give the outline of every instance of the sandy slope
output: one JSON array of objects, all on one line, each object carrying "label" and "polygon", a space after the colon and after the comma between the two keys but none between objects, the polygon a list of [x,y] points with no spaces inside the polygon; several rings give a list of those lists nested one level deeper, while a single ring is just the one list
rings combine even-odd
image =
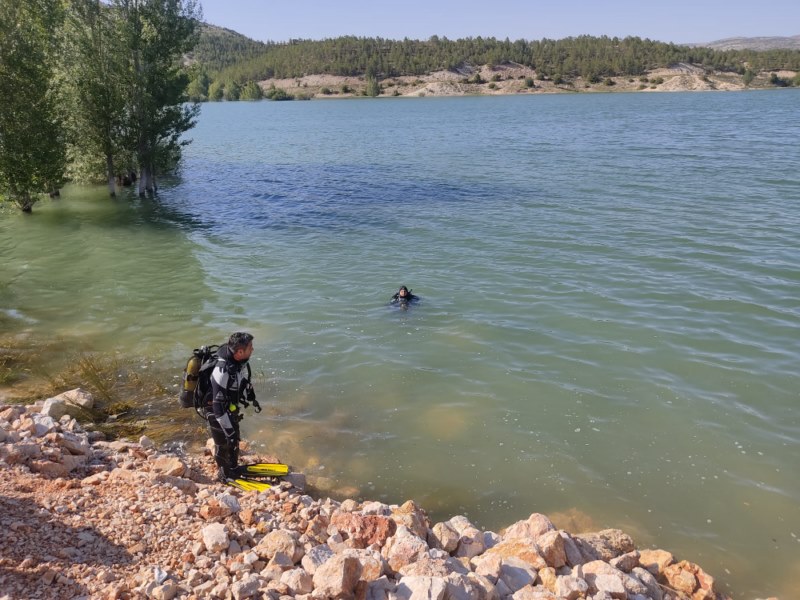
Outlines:
[{"label": "sandy slope", "polygon": [[[745,86],[740,75],[720,72],[707,73],[700,67],[681,63],[668,68],[655,70],[642,77],[616,77],[596,83],[591,83],[580,78],[572,82],[556,85],[551,81],[539,80],[534,70],[517,64],[463,69],[459,72],[441,71],[422,76],[408,76],[387,78],[381,81],[382,91],[381,96],[400,96],[409,97],[432,96],[495,95],[544,93],[556,93],[632,91],[662,92],[679,91],[727,91],[770,87],[768,73],[759,74],[749,86]],[[348,77],[316,74],[292,79],[272,79],[259,82],[263,89],[280,88],[297,97],[318,98],[352,97],[362,95],[366,85],[363,77]],[[479,84],[466,82],[478,72],[485,83]],[[797,73],[790,71],[778,72],[779,77],[793,78]],[[533,80],[533,87],[528,86],[529,80]]]}]

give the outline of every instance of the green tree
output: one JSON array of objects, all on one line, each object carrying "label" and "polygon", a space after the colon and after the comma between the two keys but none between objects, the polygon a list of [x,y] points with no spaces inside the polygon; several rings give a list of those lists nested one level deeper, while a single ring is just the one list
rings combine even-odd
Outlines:
[{"label": "green tree", "polygon": [[224,85],[222,81],[214,81],[209,85],[208,96],[209,101],[221,101],[224,97]]},{"label": "green tree", "polygon": [[203,102],[209,99],[209,89],[211,80],[205,67],[194,67],[191,72],[189,84],[187,90],[187,94],[190,102]]},{"label": "green tree", "polygon": [[17,204],[22,211],[29,213],[41,193],[54,190],[61,184],[65,168],[65,139],[58,85],[55,78],[56,57],[60,50],[59,28],[63,20],[62,5],[56,0],[0,0],[0,121],[0,188],[5,196]]},{"label": "green tree", "polygon": [[371,97],[376,97],[380,95],[381,91],[381,87],[376,76],[367,76],[366,79],[365,95]]},{"label": "green tree", "polygon": [[188,142],[181,140],[182,134],[193,127],[200,107],[196,104],[186,105],[188,77],[181,64],[184,54],[192,50],[197,38],[197,24],[202,15],[193,0],[112,0],[112,6],[120,18],[120,42],[129,59],[126,83],[129,119],[127,123],[129,134],[134,143],[136,158],[139,169],[139,194],[154,193],[157,189],[155,176],[158,168],[167,169],[180,157],[182,146]]},{"label": "green tree", "polygon": [[241,86],[234,81],[225,84],[224,91],[224,99],[227,101],[237,101],[240,99],[241,91]]},{"label": "green tree", "polygon": [[259,100],[263,98],[263,90],[257,83],[253,81],[248,81],[242,88],[239,97],[240,100]]},{"label": "green tree", "polygon": [[[65,85],[68,91],[69,126],[72,132],[71,160],[79,166],[93,163],[102,157],[110,197],[116,196],[115,183],[116,161],[124,152],[124,120],[126,100],[123,83],[125,67],[124,57],[118,44],[113,15],[105,6],[95,0],[73,0],[68,10],[64,33],[65,47],[63,66],[66,74]],[[88,174],[93,175],[91,166]]]}]

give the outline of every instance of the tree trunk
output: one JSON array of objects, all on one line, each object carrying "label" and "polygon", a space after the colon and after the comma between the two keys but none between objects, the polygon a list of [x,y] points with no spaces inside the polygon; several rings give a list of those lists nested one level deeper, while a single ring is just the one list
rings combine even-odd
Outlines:
[{"label": "tree trunk", "polygon": [[32,207],[35,202],[35,198],[33,198],[27,193],[22,193],[14,197],[14,201],[19,207],[23,213],[32,213]]},{"label": "tree trunk", "polygon": [[110,153],[106,155],[106,160],[107,178],[109,193],[112,198],[116,197],[115,179],[113,157]]},{"label": "tree trunk", "polygon": [[150,185],[153,195],[156,195],[158,189],[156,181],[155,172],[155,167],[151,164],[149,171],[150,173]]}]

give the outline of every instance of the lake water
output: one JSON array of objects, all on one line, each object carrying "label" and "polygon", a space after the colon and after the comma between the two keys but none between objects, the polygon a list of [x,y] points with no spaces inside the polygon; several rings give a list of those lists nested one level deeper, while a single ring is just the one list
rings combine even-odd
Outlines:
[{"label": "lake water", "polygon": [[[255,333],[254,369],[264,412],[243,421],[244,436],[298,468],[371,498],[397,504],[414,497],[438,520],[462,513],[484,528],[497,529],[534,512],[548,513],[573,529],[619,527],[631,533],[639,546],[660,546],[707,569],[739,597],[791,595],[800,573],[800,420],[797,409],[800,386],[800,91],[752,93],[622,94],[204,104],[180,178],[163,182],[157,202],[128,195],[109,201],[103,188],[67,187],[58,201],[41,202],[30,216],[5,208],[0,219],[0,325],[3,330],[57,338],[77,347],[146,356],[177,376],[190,349],[241,329]],[[423,298],[407,312],[389,307],[386,301],[401,283]]]}]

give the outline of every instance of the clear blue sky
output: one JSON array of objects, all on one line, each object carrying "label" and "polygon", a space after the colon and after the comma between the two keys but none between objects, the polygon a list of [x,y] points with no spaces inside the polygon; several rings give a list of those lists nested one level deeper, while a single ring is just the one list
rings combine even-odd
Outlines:
[{"label": "clear blue sky", "polygon": [[285,41],[292,38],[320,39],[349,35],[368,37],[426,39],[433,35],[445,36],[451,39],[473,36],[536,40],[546,37],[553,39],[582,35],[634,36],[675,43],[707,42],[729,37],[788,36],[800,34],[800,0],[457,0],[403,0],[392,2],[373,0],[200,0],[206,22],[231,29],[257,40]]}]

